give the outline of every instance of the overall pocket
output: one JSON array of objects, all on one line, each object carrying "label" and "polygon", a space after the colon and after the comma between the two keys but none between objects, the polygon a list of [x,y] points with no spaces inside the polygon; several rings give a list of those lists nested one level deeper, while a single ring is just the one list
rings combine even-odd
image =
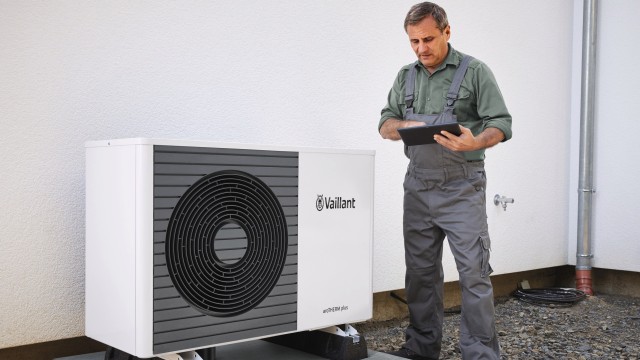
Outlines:
[{"label": "overall pocket", "polygon": [[489,263],[490,258],[491,242],[488,234],[482,234],[479,238],[480,243],[482,250],[481,274],[481,277],[485,278],[490,275],[493,271]]}]

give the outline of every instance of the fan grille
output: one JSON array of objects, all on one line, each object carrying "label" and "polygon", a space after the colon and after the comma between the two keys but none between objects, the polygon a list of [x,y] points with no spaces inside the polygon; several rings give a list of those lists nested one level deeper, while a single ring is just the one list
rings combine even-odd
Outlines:
[{"label": "fan grille", "polygon": [[[260,179],[241,171],[227,170],[206,175],[190,187],[179,200],[172,214],[168,225],[165,246],[167,265],[173,284],[186,301],[203,313],[220,317],[237,315],[249,311],[266,298],[278,281],[286,260],[288,242],[286,219],[276,195]],[[244,245],[237,249],[240,258],[224,259],[219,256],[220,243],[229,237],[229,233],[235,231],[241,234],[239,242]]]}]

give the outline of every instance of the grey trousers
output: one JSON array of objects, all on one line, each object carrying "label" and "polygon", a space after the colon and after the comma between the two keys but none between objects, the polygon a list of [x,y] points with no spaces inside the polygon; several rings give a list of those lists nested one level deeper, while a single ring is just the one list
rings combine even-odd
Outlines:
[{"label": "grey trousers", "polygon": [[489,262],[490,240],[488,233],[486,211],[486,179],[483,163],[469,163],[438,169],[422,169],[409,166],[404,183],[404,216],[403,220],[406,269],[406,294],[410,315],[410,324],[406,331],[405,347],[423,356],[438,359],[441,349],[443,318],[443,274],[442,263],[443,241],[446,236],[455,259],[462,292],[462,316],[460,326],[460,346],[463,359],[473,360],[488,359],[499,360],[500,352],[495,329],[493,290],[489,275],[492,271]]}]

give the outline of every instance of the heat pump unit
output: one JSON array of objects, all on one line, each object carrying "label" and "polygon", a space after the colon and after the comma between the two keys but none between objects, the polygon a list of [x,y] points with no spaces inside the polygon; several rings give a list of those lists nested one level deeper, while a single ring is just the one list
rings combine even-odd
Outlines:
[{"label": "heat pump unit", "polygon": [[369,319],[372,314],[372,244],[374,161],[374,151],[253,146],[195,141],[148,139],[121,139],[87,142],[86,150],[86,336],[141,358],[167,355],[277,335],[317,329]]}]

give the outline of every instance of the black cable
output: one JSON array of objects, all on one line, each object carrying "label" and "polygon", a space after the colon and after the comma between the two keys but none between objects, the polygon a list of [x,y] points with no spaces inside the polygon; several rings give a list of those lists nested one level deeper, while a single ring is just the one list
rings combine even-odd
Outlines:
[{"label": "black cable", "polygon": [[568,307],[582,300],[587,296],[586,293],[580,290],[571,288],[539,288],[537,289],[518,289],[511,295],[520,300],[529,303],[542,306],[559,307]]},{"label": "black cable", "polygon": [[405,304],[408,304],[406,300],[392,291],[391,290],[390,295],[391,297]]}]

